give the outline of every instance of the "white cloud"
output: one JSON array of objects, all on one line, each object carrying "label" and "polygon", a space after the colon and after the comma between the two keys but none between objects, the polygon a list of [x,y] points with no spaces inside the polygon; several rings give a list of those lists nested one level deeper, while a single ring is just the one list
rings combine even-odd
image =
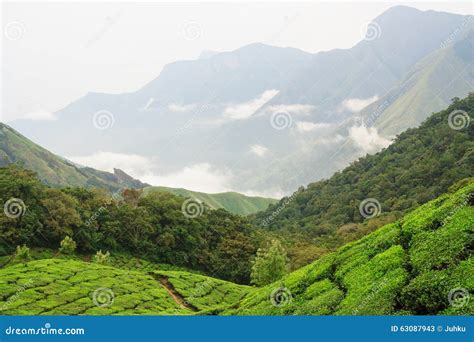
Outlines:
[{"label": "white cloud", "polygon": [[127,154],[108,152],[98,152],[88,156],[78,156],[68,157],[67,159],[84,166],[88,166],[100,170],[112,172],[114,168],[119,168],[134,177],[138,178],[152,171],[153,165],[152,161],[148,158],[143,156],[132,154]]},{"label": "white cloud", "polygon": [[353,112],[358,112],[367,106],[374,102],[378,100],[378,96],[374,94],[374,96],[364,99],[355,98],[351,98],[344,100],[342,104],[343,108]]},{"label": "white cloud", "polygon": [[251,101],[244,103],[233,105],[226,107],[224,111],[224,115],[228,118],[234,120],[240,120],[247,119],[250,117],[264,105],[280,92],[274,89],[270,89],[272,90],[267,90],[259,97]]},{"label": "white cloud", "polygon": [[184,188],[190,190],[212,193],[223,192],[232,190],[228,185],[233,175],[229,171],[221,170],[213,167],[208,163],[201,163],[186,167],[176,172],[160,175],[151,173],[143,176],[141,180],[147,183],[158,186],[164,186],[178,188]]},{"label": "white cloud", "polygon": [[283,105],[281,104],[279,105],[273,105],[268,107],[268,111],[272,112],[272,113],[280,111],[287,112],[291,114],[292,115],[308,115],[314,108],[315,107],[311,105],[301,104],[287,104]]},{"label": "white cloud", "polygon": [[250,151],[254,154],[260,157],[262,157],[268,152],[268,148],[264,146],[256,144],[251,146]]},{"label": "white cloud", "polygon": [[196,108],[196,104],[189,104],[185,105],[175,104],[174,103],[168,105],[168,109],[173,112],[187,112],[191,111]]},{"label": "white cloud", "polygon": [[379,135],[375,127],[354,126],[349,129],[349,137],[355,144],[357,146],[365,152],[368,153],[372,153],[390,145],[391,141]]},{"label": "white cloud", "polygon": [[179,188],[210,193],[232,191],[229,185],[232,178],[231,172],[227,170],[221,170],[208,163],[193,164],[176,171],[163,174],[157,173],[158,166],[154,160],[140,155],[108,152],[99,152],[88,156],[84,156],[68,157],[68,159],[78,164],[104,171],[113,172],[114,167],[121,169],[131,176],[151,185]]},{"label": "white cloud", "polygon": [[305,121],[298,121],[300,122],[296,122],[296,127],[298,131],[303,132],[309,132],[325,128],[329,128],[331,125],[327,123],[316,123]]},{"label": "white cloud", "polygon": [[57,117],[52,113],[47,111],[43,111],[41,110],[39,111],[29,112],[21,116],[22,119],[27,119],[35,121],[53,121],[57,120]]},{"label": "white cloud", "polygon": [[345,140],[345,139],[342,135],[338,134],[332,137],[325,137],[319,138],[311,142],[315,145],[328,145],[332,144],[339,143]]}]

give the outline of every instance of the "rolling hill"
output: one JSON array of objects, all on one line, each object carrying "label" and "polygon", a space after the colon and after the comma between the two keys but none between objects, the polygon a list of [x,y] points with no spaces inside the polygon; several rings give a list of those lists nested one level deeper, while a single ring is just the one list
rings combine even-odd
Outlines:
[{"label": "rolling hill", "polygon": [[7,315],[191,315],[283,315],[385,315],[420,314],[473,315],[474,303],[465,298],[474,291],[473,273],[474,223],[474,182],[466,180],[453,187],[452,191],[420,207],[394,223],[386,225],[361,239],[348,244],[305,267],[289,274],[279,281],[261,288],[237,285],[217,279],[182,271],[165,271],[157,269],[122,269],[81,261],[56,258],[20,263],[0,269],[0,313]]},{"label": "rolling hill", "polygon": [[192,191],[185,189],[162,187],[148,187],[143,190],[145,194],[151,191],[169,192],[187,198],[193,198],[204,203],[213,209],[217,209],[221,208],[235,214],[246,215],[255,213],[266,209],[271,204],[275,204],[279,200],[260,197],[247,196],[234,192],[230,192],[211,194]]}]

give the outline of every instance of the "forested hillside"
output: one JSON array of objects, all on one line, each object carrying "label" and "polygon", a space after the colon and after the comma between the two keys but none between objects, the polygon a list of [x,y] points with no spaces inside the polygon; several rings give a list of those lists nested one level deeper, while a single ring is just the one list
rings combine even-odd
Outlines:
[{"label": "forested hillside", "polygon": [[464,180],[452,189],[463,187],[457,191],[444,195],[420,207],[394,223],[386,225],[360,240],[347,244],[334,253],[329,254],[313,263],[290,274],[279,281],[260,289],[232,307],[221,312],[226,314],[261,315],[401,315],[417,314],[430,315],[440,314],[447,315],[474,315],[474,301],[469,301],[469,294],[474,292],[474,219],[474,181]]},{"label": "forested hillside", "polygon": [[[372,222],[383,223],[391,222],[407,212],[447,191],[451,185],[461,179],[472,176],[474,168],[474,126],[468,122],[473,120],[474,94],[462,100],[456,99],[446,110],[433,114],[418,128],[410,129],[398,136],[393,144],[379,153],[361,158],[342,171],[335,174],[329,179],[309,184],[306,188],[302,187],[290,197],[284,198],[278,203],[255,215],[254,220],[256,224],[279,232],[286,231],[314,238],[318,245],[333,248],[353,239],[360,237],[376,227]],[[375,204],[374,211],[369,214],[371,220],[366,220],[367,216],[361,215],[360,206],[363,201],[369,199]]]},{"label": "forested hillside", "polygon": [[174,195],[170,193],[154,192],[142,197],[140,191],[128,189],[122,192],[120,198],[113,198],[104,191],[82,188],[72,188],[56,189],[48,187],[39,181],[34,173],[14,165],[0,169],[0,202],[5,204],[5,212],[11,215],[0,215],[0,255],[11,254],[16,246],[24,244],[36,247],[58,248],[60,242],[67,236],[72,237],[77,244],[77,250],[82,253],[91,253],[100,250],[115,252],[127,252],[153,261],[187,267],[218,277],[241,283],[249,283],[251,257],[255,254],[259,239],[251,236],[253,230],[245,218],[231,214],[224,210],[211,210],[199,202]]},{"label": "forested hillside", "polygon": [[50,152],[34,143],[10,127],[0,122],[0,167],[15,163],[22,165],[26,168],[36,172],[41,180],[47,184],[53,186],[72,186],[95,187],[106,189],[113,192],[123,188],[142,188],[148,185],[134,179],[121,170],[116,169],[114,174],[85,167],[80,167]]},{"label": "forested hillside", "polygon": [[[191,315],[283,315],[393,315],[426,314],[469,315],[474,314],[474,302],[468,296],[474,291],[474,265],[472,255],[474,248],[474,181],[465,179],[452,188],[452,192],[422,206],[395,223],[386,225],[360,240],[353,242],[272,284],[259,288],[240,285],[184,271],[165,270],[159,265],[132,258],[126,264],[110,260],[107,265],[81,261],[80,256],[59,254],[35,253],[35,261],[12,259],[0,272],[0,314],[15,315]],[[120,260],[126,260],[126,256],[120,256]]]}]

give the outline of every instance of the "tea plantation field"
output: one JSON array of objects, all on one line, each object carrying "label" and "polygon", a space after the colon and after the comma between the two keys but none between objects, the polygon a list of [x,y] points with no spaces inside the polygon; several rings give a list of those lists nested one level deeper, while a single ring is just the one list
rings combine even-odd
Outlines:
[{"label": "tea plantation field", "polygon": [[359,240],[349,244],[309,265],[290,274],[278,282],[255,291],[233,307],[223,310],[220,314],[255,315],[395,315],[422,314],[470,315],[474,314],[474,260],[474,182],[454,193],[445,195],[420,207],[397,222],[385,226]]},{"label": "tea plantation field", "polygon": [[[196,299],[197,309],[182,303],[173,296],[168,289],[159,282],[154,275],[139,271],[122,269],[80,261],[63,259],[43,259],[29,262],[25,264],[17,264],[0,270],[0,314],[11,315],[189,315],[206,308],[209,300],[209,308],[215,306],[217,300],[227,303],[241,299],[251,288],[234,284],[211,278],[182,272],[170,272],[177,282],[182,279],[191,286],[199,283],[204,284],[209,284],[209,293],[196,293]],[[189,296],[191,288],[182,292]],[[175,296],[182,297],[177,292]]]}]

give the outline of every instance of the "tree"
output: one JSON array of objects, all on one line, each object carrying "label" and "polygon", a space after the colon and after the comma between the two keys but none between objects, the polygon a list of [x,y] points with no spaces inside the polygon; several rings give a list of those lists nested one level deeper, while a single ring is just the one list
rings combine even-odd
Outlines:
[{"label": "tree", "polygon": [[15,260],[25,263],[29,261],[31,258],[30,249],[25,245],[21,246],[16,246]]},{"label": "tree", "polygon": [[107,264],[109,260],[110,254],[107,250],[106,253],[102,253],[102,252],[103,251],[99,250],[94,257],[94,262],[100,264]]},{"label": "tree", "polygon": [[59,250],[61,253],[68,254],[72,254],[76,249],[76,243],[71,237],[67,236],[60,242],[60,246]]},{"label": "tree", "polygon": [[269,248],[267,249],[259,248],[252,267],[251,278],[252,283],[258,286],[263,286],[276,281],[284,276],[287,270],[287,258],[286,251],[278,240],[272,240]]}]

